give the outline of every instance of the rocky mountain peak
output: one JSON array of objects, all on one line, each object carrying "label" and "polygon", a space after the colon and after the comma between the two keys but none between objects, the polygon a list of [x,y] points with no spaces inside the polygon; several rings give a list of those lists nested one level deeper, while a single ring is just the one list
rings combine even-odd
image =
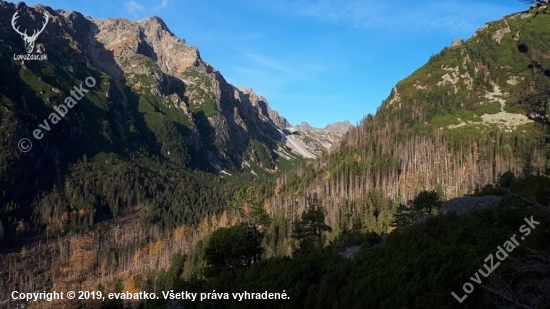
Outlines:
[{"label": "rocky mountain peak", "polygon": [[282,130],[290,126],[290,124],[287,119],[286,119],[270,108],[267,99],[262,96],[257,95],[252,88],[248,88],[240,86],[235,86],[235,98],[243,97],[250,102],[251,105],[257,108],[262,116],[270,120],[277,129]]},{"label": "rocky mountain peak", "polygon": [[198,49],[187,45],[185,41],[176,37],[168,28],[161,18],[154,16],[135,22],[120,18],[95,20],[92,21],[98,26],[99,32],[96,37],[107,49],[115,52],[115,54],[129,56],[133,54],[141,54],[151,59],[156,62],[160,69],[172,75],[180,75],[190,66],[200,67],[205,71],[208,66],[201,58]]},{"label": "rocky mountain peak", "polygon": [[[269,172],[277,171],[279,158],[291,160],[300,156],[313,157],[321,150],[329,149],[341,134],[328,132],[321,132],[311,135],[303,143],[311,145],[311,154],[300,147],[284,147],[288,139],[284,132],[291,124],[269,106],[267,99],[257,94],[250,88],[233,86],[225,80],[222,74],[202,59],[199,50],[174,35],[163,20],[156,15],[137,21],[120,18],[98,19],[84,16],[77,12],[57,10],[42,6],[27,7],[24,3],[20,3],[22,19],[27,18],[33,22],[40,23],[42,12],[49,11],[50,22],[41,39],[51,59],[48,63],[57,74],[47,77],[42,73],[37,73],[37,84],[44,83],[44,89],[56,89],[51,96],[55,96],[57,89],[63,89],[63,83],[56,80],[61,70],[76,80],[80,80],[92,74],[103,79],[101,92],[95,104],[113,114],[100,117],[105,130],[102,134],[121,145],[142,145],[147,138],[147,152],[175,163],[209,171],[234,170],[259,168]],[[10,27],[0,28],[1,37],[9,38],[0,50],[22,50],[23,46]],[[9,20],[16,10],[16,5],[0,1],[0,16]],[[80,135],[87,129],[74,123],[76,142],[97,144]],[[38,103],[51,105],[51,100]],[[5,74],[12,74],[13,66]],[[94,118],[94,123],[101,120]]]},{"label": "rocky mountain peak", "polygon": [[174,34],[170,31],[168,27],[165,23],[160,17],[156,16],[150,16],[139,21],[139,24],[146,29],[150,31],[153,30],[153,31],[162,32],[167,32],[171,35],[174,36]]},{"label": "rocky mountain peak", "polygon": [[354,126],[347,120],[344,121],[338,122],[337,122],[330,124],[327,125],[324,129],[325,131],[337,133],[342,133],[342,134],[346,132]]},{"label": "rocky mountain peak", "polygon": [[310,124],[306,122],[302,122],[300,125],[296,126],[296,129],[304,131],[310,131],[316,129],[309,125]]}]

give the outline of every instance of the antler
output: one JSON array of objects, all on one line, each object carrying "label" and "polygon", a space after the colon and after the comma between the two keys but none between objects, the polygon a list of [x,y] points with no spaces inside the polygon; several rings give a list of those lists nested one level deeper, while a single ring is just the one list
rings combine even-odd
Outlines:
[{"label": "antler", "polygon": [[18,11],[16,11],[12,18],[11,24],[14,30],[22,36],[27,36],[26,31],[26,29],[24,33],[23,33],[19,31],[19,27],[16,28],[16,19],[18,19],[19,18],[18,13]]},{"label": "antler", "polygon": [[45,13],[44,12],[45,22],[43,24],[42,29],[37,32],[37,30],[35,30],[33,31],[33,35],[30,37],[35,38],[41,33],[42,33],[46,26],[48,22],[49,18],[47,14]]}]

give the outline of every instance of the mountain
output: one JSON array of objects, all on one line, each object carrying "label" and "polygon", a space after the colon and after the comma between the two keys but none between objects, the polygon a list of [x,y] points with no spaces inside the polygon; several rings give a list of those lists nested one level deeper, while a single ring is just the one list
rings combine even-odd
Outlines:
[{"label": "mountain", "polygon": [[[265,203],[274,220],[263,240],[273,257],[231,276],[221,275],[204,283],[213,289],[281,288],[293,285],[293,305],[297,308],[510,308],[522,307],[547,308],[550,303],[548,279],[550,260],[532,257],[548,256],[547,240],[550,203],[550,128],[548,99],[550,91],[550,4],[539,4],[529,9],[486,24],[468,40],[455,42],[430,58],[427,63],[396,84],[375,114],[365,116],[358,126],[351,128],[333,150],[279,177],[272,196]],[[540,218],[541,226],[518,250],[503,252],[502,247],[534,217]],[[304,238],[298,246],[292,242],[304,224],[311,224],[315,237]],[[419,205],[439,205],[442,212],[433,216],[415,212]],[[485,263],[496,255],[501,262],[498,270]],[[435,201],[425,196],[436,196],[448,202]],[[281,301],[281,307],[295,308]],[[310,129],[306,123],[301,129]]]},{"label": "mountain", "polygon": [[436,190],[444,197],[451,198],[473,193],[486,185],[496,183],[499,176],[509,170],[517,175],[536,175],[543,172],[548,163],[544,151],[540,149],[539,124],[533,120],[545,118],[543,110],[533,116],[519,100],[527,94],[545,93],[550,85],[547,69],[550,65],[548,33],[544,30],[550,25],[550,15],[544,14],[545,4],[486,24],[468,40],[457,41],[431,57],[428,62],[396,85],[374,115],[368,115],[355,127],[345,134],[338,146],[329,153],[317,158],[314,164],[305,165],[279,179],[276,192],[269,202],[273,213],[283,212],[291,216],[298,216],[305,207],[307,200],[304,196],[315,194],[326,206],[330,225],[352,224],[350,217],[359,216],[363,225],[378,232],[386,232],[390,229],[389,222],[398,205],[413,199],[421,190]]},{"label": "mountain", "polygon": [[[154,16],[136,22],[121,18],[95,19],[76,12],[57,10],[42,5],[30,6],[0,1],[0,103],[2,146],[0,151],[0,248],[6,256],[13,254],[23,260],[11,269],[0,258],[0,278],[17,278],[16,273],[37,265],[26,289],[49,288],[53,282],[48,278],[69,276],[60,268],[47,265],[66,265],[70,254],[97,246],[97,261],[110,276],[118,272],[166,266],[176,247],[188,249],[212,229],[229,224],[233,219],[227,212],[227,203],[237,190],[260,180],[259,191],[268,194],[272,186],[269,175],[287,169],[331,147],[343,131],[311,135],[311,139],[327,139],[322,148],[308,148],[298,139],[293,142],[283,132],[292,125],[269,106],[267,100],[250,89],[229,84],[220,72],[203,60],[197,48],[176,37],[162,20]],[[161,240],[164,245],[157,248],[157,258],[129,263],[130,256]],[[1,280],[0,291],[20,288],[20,281]],[[28,34],[40,30],[33,43]],[[113,254],[125,257],[113,261],[107,257]],[[33,254],[20,256],[21,247]],[[74,246],[79,240],[88,248]],[[191,229],[201,223],[208,228]],[[37,264],[38,256],[44,257],[43,263]],[[34,246],[43,241],[46,246]]]},{"label": "mountain", "polygon": [[306,122],[302,122],[300,125],[287,127],[285,131],[285,137],[286,145],[303,156],[309,158],[314,158],[319,155],[332,149],[340,140],[345,133],[350,130],[353,126],[349,121],[343,121],[329,124],[323,128],[316,128],[312,127]]},{"label": "mountain", "polygon": [[338,133],[343,134],[350,130],[353,126],[350,122],[346,120],[346,121],[337,122],[326,125],[324,128],[315,128],[310,126],[307,122],[302,122],[300,125],[294,126],[291,127],[296,131],[311,131],[315,132],[334,133]]},{"label": "mountain", "polygon": [[[284,130],[290,126],[287,120],[269,107],[267,100],[249,89],[232,85],[225,80],[222,74],[201,58],[199,51],[174,35],[160,18],[152,17],[136,22],[120,18],[95,19],[81,14],[38,5],[32,7],[0,1],[0,115],[1,148],[0,153],[0,246],[1,254],[0,265],[1,291],[19,288],[31,290],[48,289],[54,284],[50,278],[71,277],[60,268],[69,263],[71,254],[96,247],[93,263],[102,267],[104,276],[111,276],[120,272],[144,270],[166,266],[177,247],[187,252],[193,244],[216,227],[230,224],[234,219],[227,212],[227,203],[238,189],[259,181],[258,190],[267,194],[271,189],[270,175],[304,160],[302,155],[286,146]],[[146,253],[152,243],[157,243],[153,260]],[[130,261],[140,249],[147,259]],[[5,263],[13,256],[20,260],[14,268]],[[30,35],[34,30],[42,29],[32,46]],[[30,285],[22,286],[18,280],[24,272]]]},{"label": "mountain", "polygon": [[[101,53],[91,53],[98,55],[97,63],[105,64],[100,69],[109,72],[109,67],[119,67],[122,72],[110,72],[110,76],[117,80],[125,80],[125,85],[134,89],[141,95],[139,109],[145,111],[145,119],[158,117],[163,105],[170,109],[172,120],[178,119],[179,124],[191,129],[192,133],[187,141],[201,158],[207,158],[212,165],[218,168],[241,169],[249,160],[253,164],[260,164],[264,169],[275,170],[279,137],[278,130],[284,129],[289,123],[276,112],[270,109],[266,100],[258,96],[250,89],[236,87],[227,83],[221,74],[202,59],[197,49],[186,45],[185,41],[176,38],[159,18],[151,17],[137,23],[122,19],[92,20],[97,27],[96,37],[102,48],[115,55],[111,64],[101,58]],[[260,156],[265,162],[255,162]]]},{"label": "mountain", "polygon": [[[136,22],[118,18],[102,20],[87,18],[76,12],[55,11],[47,7],[28,8],[22,3],[15,6],[2,2],[3,19],[8,21],[17,9],[19,16],[30,16],[34,19],[18,20],[19,24],[29,27],[44,19],[42,11],[52,16],[39,38],[37,46],[41,53],[49,55],[48,61],[11,61],[6,63],[6,84],[15,86],[2,95],[15,101],[17,85],[11,76],[22,75],[31,88],[41,88],[41,98],[31,100],[49,99],[41,109],[52,108],[55,102],[69,94],[66,90],[70,83],[80,84],[89,74],[102,82],[94,103],[95,114],[85,113],[79,114],[79,121],[75,121],[75,113],[65,118],[70,138],[64,146],[49,142],[52,149],[59,147],[62,153],[66,145],[89,156],[98,151],[112,150],[130,152],[134,149],[143,149],[149,154],[182,166],[218,172],[222,169],[238,171],[251,164],[271,173],[277,169],[279,154],[290,152],[281,142],[280,131],[289,125],[287,120],[269,107],[266,98],[258,97],[252,90],[230,85],[218,71],[202,59],[197,48],[187,45],[185,41],[174,36],[160,18],[152,17]],[[2,30],[4,40],[1,52],[8,58],[11,52],[22,53],[23,42],[7,23]],[[32,129],[45,116],[30,109],[21,109],[28,116],[21,124],[18,135],[32,135]],[[72,80],[61,81],[61,73]]]}]

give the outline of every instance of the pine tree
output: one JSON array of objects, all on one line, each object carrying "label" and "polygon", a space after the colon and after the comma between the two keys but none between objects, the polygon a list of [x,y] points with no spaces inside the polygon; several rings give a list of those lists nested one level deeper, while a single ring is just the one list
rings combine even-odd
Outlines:
[{"label": "pine tree", "polygon": [[254,187],[247,187],[239,190],[235,193],[229,205],[239,216],[254,227],[258,227],[262,230],[265,230],[269,225],[271,220],[265,209],[263,207],[263,200],[258,196]]},{"label": "pine tree", "polygon": [[411,207],[419,214],[424,213],[430,215],[435,211],[438,212],[442,205],[442,201],[439,193],[434,190],[430,191],[423,191],[418,194],[410,203]]},{"label": "pine tree", "polygon": [[248,267],[252,264],[259,261],[263,252],[261,245],[263,234],[248,223],[243,222],[228,228],[221,228],[212,233],[205,250],[205,257],[208,267],[204,274],[207,276],[212,276],[217,274],[224,269],[233,270]]},{"label": "pine tree", "polygon": [[325,223],[325,216],[324,209],[321,204],[317,197],[308,198],[309,202],[308,209],[304,210],[301,216],[301,220],[296,223],[293,237],[302,240],[306,240],[310,237],[316,237],[318,244],[318,250],[321,251],[324,245],[323,240],[324,233],[332,230],[330,226]]},{"label": "pine tree", "polygon": [[391,226],[396,228],[397,229],[403,229],[408,226],[412,225],[414,222],[415,217],[415,213],[410,208],[403,204],[399,204],[397,211],[391,224]]}]

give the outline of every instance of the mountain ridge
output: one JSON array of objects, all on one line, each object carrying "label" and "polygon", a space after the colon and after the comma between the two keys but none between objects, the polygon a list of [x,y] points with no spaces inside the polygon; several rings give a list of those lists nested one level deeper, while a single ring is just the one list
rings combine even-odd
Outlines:
[{"label": "mountain ridge", "polygon": [[344,121],[339,121],[328,124],[324,127],[322,128],[312,127],[308,122],[304,121],[299,124],[300,125],[294,126],[289,126],[292,127],[296,130],[311,131],[324,131],[322,130],[329,132],[340,132],[344,133],[348,131],[349,129],[353,127],[353,126],[349,120],[342,120]]},{"label": "mountain ridge", "polygon": [[[270,108],[266,99],[254,93],[251,89],[232,85],[226,81],[220,72],[202,59],[198,48],[188,45],[185,40],[175,36],[160,17],[154,15],[135,22],[124,18],[102,19],[88,18],[77,12],[58,10],[39,5],[37,9],[51,14],[50,28],[67,26],[76,29],[72,31],[67,30],[77,48],[92,65],[109,75],[108,99],[118,107],[120,120],[111,123],[113,131],[124,144],[129,141],[128,124],[136,128],[137,132],[148,130],[150,126],[159,126],[151,122],[164,122],[158,118],[164,114],[172,117],[174,122],[191,130],[182,130],[169,124],[162,124],[171,136],[184,140],[183,149],[174,138],[161,138],[155,129],[149,139],[163,139],[163,149],[154,151],[157,155],[173,161],[192,162],[187,164],[198,165],[210,171],[213,166],[218,173],[221,168],[243,170],[245,164],[258,165],[259,169],[271,172],[276,171],[281,152],[286,157],[297,156],[280,141],[280,132],[290,125],[286,119]],[[134,123],[136,118],[125,103],[133,99],[138,101],[138,109],[147,111],[141,131]],[[31,9],[21,2],[14,9],[23,11]],[[53,41],[47,27],[41,38]],[[252,139],[264,145],[259,148],[250,144]],[[48,44],[39,43],[45,51]],[[256,162],[259,157],[266,162]],[[129,87],[132,93],[127,93]]]}]

